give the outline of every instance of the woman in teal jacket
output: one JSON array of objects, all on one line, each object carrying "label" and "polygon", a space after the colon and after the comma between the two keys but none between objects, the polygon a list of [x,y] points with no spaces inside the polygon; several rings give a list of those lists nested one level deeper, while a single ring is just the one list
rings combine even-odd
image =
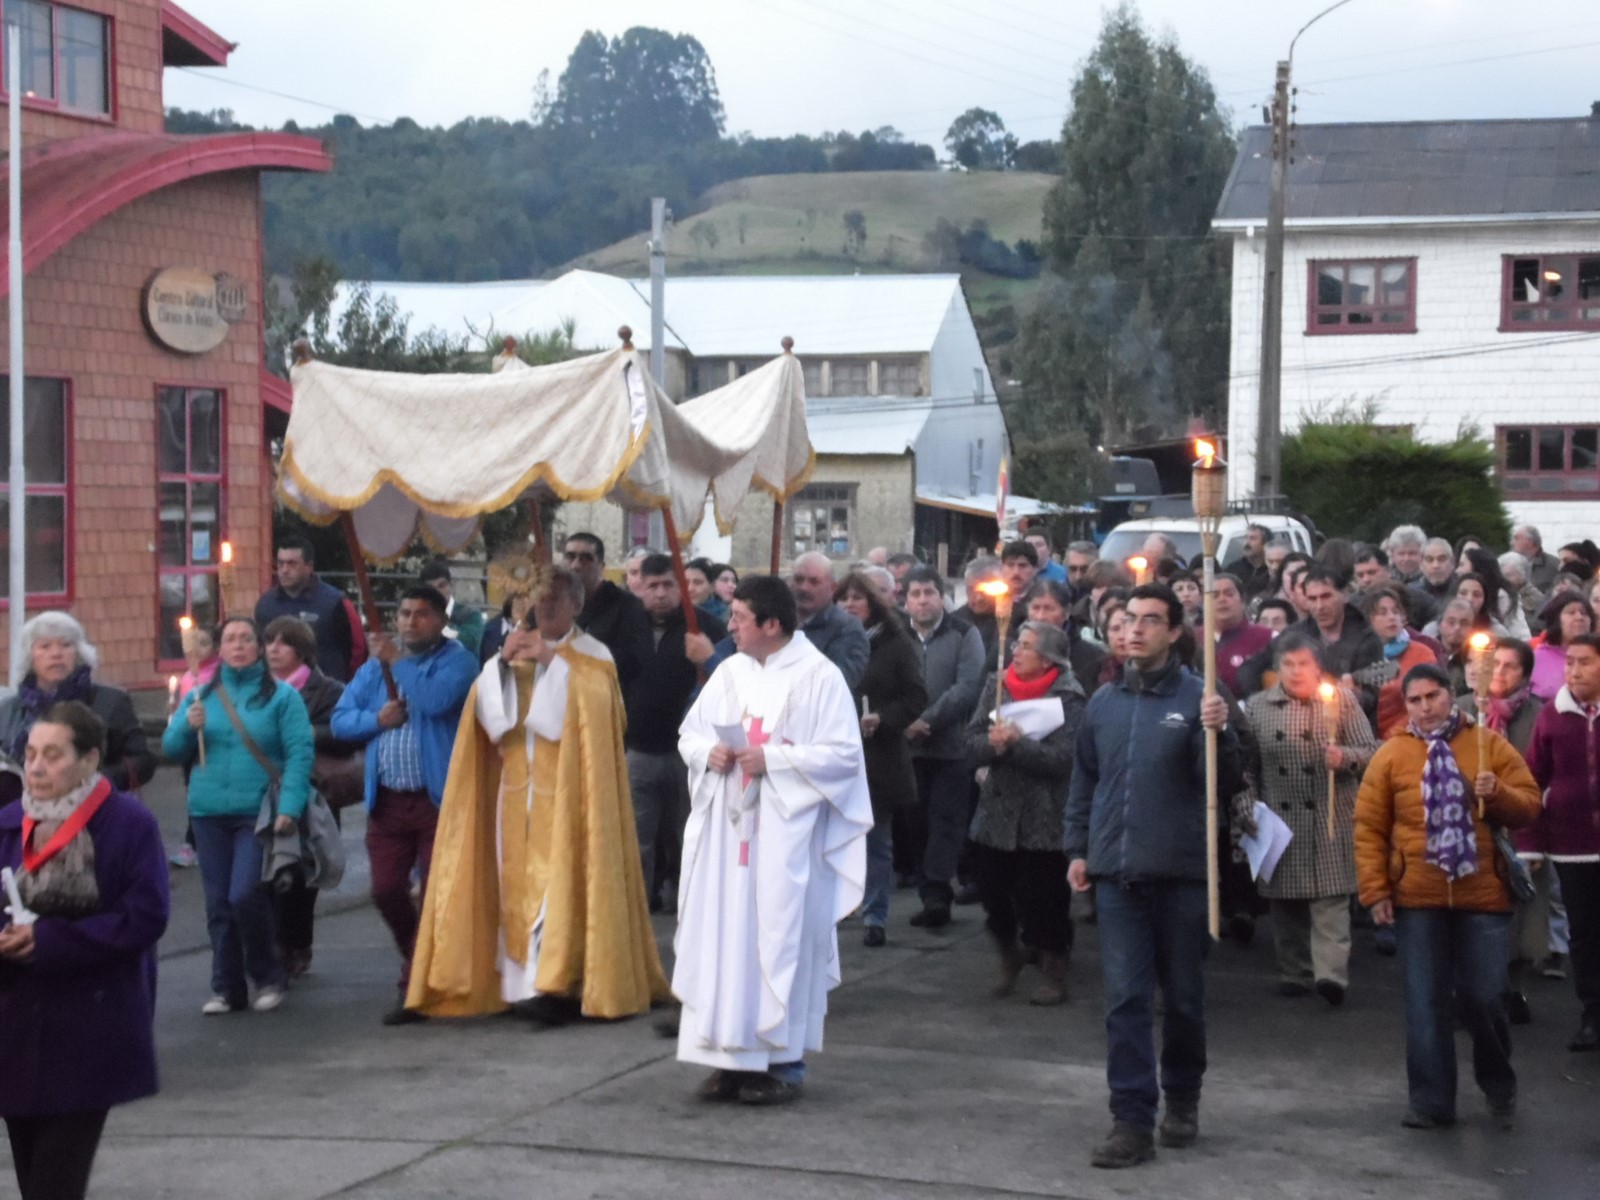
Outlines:
[{"label": "woman in teal jacket", "polygon": [[275,679],[266,667],[258,629],[251,619],[236,616],[223,624],[218,641],[221,665],[215,679],[186,695],[176,708],[163,738],[163,750],[171,758],[191,765],[188,798],[206,901],[207,925],[213,951],[212,996],[201,1009],[208,1016],[242,1010],[249,1002],[247,979],[256,985],[255,1011],[276,1009],[284,998],[285,972],[276,950],[270,902],[262,881],[263,847],[254,834],[260,808],[271,779],[235,729],[218,692],[225,691],[247,732],[280,774],[279,822],[298,822],[308,801],[315,739],[304,703],[294,688]]}]

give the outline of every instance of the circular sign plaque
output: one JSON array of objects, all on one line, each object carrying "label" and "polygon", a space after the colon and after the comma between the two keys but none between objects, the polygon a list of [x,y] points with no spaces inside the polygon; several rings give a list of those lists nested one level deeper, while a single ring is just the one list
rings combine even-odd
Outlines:
[{"label": "circular sign plaque", "polygon": [[146,285],[143,302],[143,316],[153,337],[167,347],[185,354],[201,354],[214,349],[226,339],[230,321],[243,318],[243,287],[230,276],[214,274],[201,269],[177,267],[160,271]]}]

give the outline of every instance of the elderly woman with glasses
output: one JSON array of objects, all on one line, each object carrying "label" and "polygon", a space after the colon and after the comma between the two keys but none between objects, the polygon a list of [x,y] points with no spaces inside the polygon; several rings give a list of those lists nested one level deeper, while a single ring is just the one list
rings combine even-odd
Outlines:
[{"label": "elderly woman with glasses", "polygon": [[1030,620],[1021,626],[1011,662],[1000,682],[1000,708],[996,709],[996,679],[991,672],[967,729],[969,757],[975,766],[987,768],[971,830],[975,874],[990,934],[998,948],[1002,968],[992,994],[1000,998],[1013,993],[1024,961],[1019,939],[1037,950],[1045,982],[1029,999],[1036,1005],[1057,1005],[1067,1000],[1067,958],[1073,939],[1063,840],[1063,825],[1075,743],[1086,700],[1070,668],[1070,649],[1064,628]]},{"label": "elderly woman with glasses", "polygon": [[106,750],[98,768],[118,792],[134,792],[153,777],[157,763],[156,754],[150,749],[127,692],[92,679],[98,656],[80,623],[66,612],[48,611],[31,618],[23,627],[24,661],[30,664],[18,683],[16,693],[0,703],[0,754],[21,769],[30,731],[42,714],[58,703],[75,700],[87,705],[106,726]]}]

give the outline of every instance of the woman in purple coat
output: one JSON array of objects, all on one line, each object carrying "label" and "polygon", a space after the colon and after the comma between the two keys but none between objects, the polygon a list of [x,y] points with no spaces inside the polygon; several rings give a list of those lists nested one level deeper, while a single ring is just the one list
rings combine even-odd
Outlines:
[{"label": "woman in purple coat", "polygon": [[10,911],[0,934],[0,1116],[5,1120],[22,1199],[84,1197],[109,1107],[152,1094],[158,1089],[153,1027],[156,977],[155,948],[167,925],[169,904],[165,855],[155,818],[135,798],[115,791],[100,772],[107,727],[88,707],[76,701],[51,706],[35,723],[27,739],[23,799],[0,809],[0,866],[14,871],[22,912]]}]

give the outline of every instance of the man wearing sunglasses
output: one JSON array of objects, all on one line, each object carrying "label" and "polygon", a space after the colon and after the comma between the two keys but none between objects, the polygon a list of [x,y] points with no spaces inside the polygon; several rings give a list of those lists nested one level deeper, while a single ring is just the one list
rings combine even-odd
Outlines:
[{"label": "man wearing sunglasses", "polygon": [[586,599],[577,622],[579,628],[604,644],[611,653],[626,703],[632,681],[653,652],[653,639],[648,615],[641,601],[630,592],[604,578],[605,548],[601,539],[592,533],[578,532],[569,536],[564,543],[563,561],[583,583]]}]

